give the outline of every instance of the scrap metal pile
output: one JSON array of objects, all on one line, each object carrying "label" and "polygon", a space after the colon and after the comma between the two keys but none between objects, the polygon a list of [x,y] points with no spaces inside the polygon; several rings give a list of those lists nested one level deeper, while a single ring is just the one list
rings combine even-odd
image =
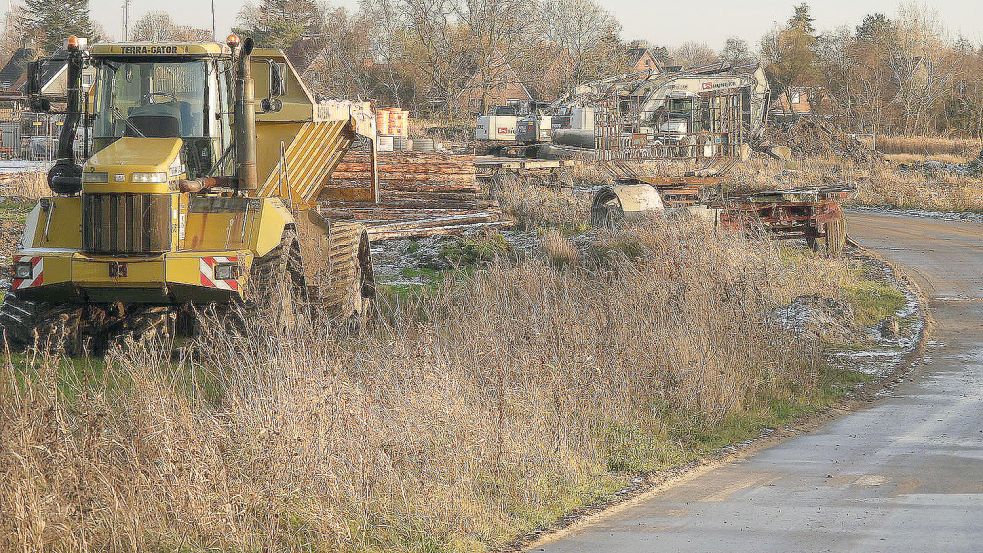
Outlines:
[{"label": "scrap metal pile", "polygon": [[[370,237],[374,240],[421,237],[445,234],[458,234],[469,230],[507,225],[495,201],[490,198],[477,181],[474,156],[429,152],[380,152],[377,158],[380,184],[380,197],[378,203],[336,200],[321,201],[320,212],[332,220],[355,220],[367,226]],[[347,182],[357,182],[370,172],[370,157],[366,152],[349,151],[332,174],[332,188],[343,188]]]}]

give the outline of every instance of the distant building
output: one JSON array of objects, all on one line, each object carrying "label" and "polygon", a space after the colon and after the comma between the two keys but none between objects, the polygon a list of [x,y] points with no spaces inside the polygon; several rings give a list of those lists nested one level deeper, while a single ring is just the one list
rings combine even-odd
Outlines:
[{"label": "distant building", "polygon": [[650,48],[646,46],[637,45],[633,47],[629,47],[625,54],[628,61],[628,66],[629,72],[638,72],[649,71],[655,74],[659,74],[665,71],[663,64],[657,59]]},{"label": "distant building", "polygon": [[509,63],[503,61],[497,65],[493,73],[485,78],[477,72],[473,75],[464,89],[456,98],[456,108],[462,112],[472,114],[483,114],[492,107],[496,106],[526,103],[537,99],[531,90],[522,80],[519,74]]},{"label": "distant building", "polygon": [[0,99],[5,100],[10,100],[19,99],[23,97],[22,89],[28,77],[28,70],[30,63],[36,60],[38,56],[38,52],[33,48],[24,47],[15,51],[0,71]]},{"label": "distant building", "polygon": [[[0,71],[0,101],[8,101],[19,102],[26,99],[25,88],[30,77],[29,72],[31,62],[35,61],[39,55],[38,51],[32,48],[26,47],[17,50]],[[52,61],[43,65],[40,80],[41,93],[51,98],[55,101],[62,100],[67,97],[67,63],[64,59],[56,61],[64,51],[54,53]],[[83,70],[83,90],[88,90],[94,79],[94,68],[88,67]]]},{"label": "distant building", "polygon": [[773,102],[772,107],[772,111],[778,114],[784,115],[812,116],[823,106],[823,95],[821,89],[814,87],[791,87],[786,93],[781,93]]}]

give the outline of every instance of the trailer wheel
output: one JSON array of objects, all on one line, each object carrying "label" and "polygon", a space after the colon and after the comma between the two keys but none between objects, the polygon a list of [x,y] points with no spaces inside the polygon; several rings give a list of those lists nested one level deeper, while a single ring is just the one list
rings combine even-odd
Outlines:
[{"label": "trailer wheel", "polygon": [[816,252],[820,252],[831,258],[836,258],[841,256],[846,244],[846,220],[842,213],[836,218],[823,223],[823,237],[811,236],[807,238],[807,245]]},{"label": "trailer wheel", "polygon": [[825,252],[828,257],[835,258],[841,256],[846,244],[846,221],[842,212],[839,217],[826,223],[826,229]]}]

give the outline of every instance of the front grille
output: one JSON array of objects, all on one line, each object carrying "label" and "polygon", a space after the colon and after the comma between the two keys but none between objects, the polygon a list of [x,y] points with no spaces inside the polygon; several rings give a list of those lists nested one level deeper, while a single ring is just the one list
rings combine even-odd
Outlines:
[{"label": "front grille", "polygon": [[171,242],[171,197],[165,194],[83,194],[83,250],[90,253],[113,254],[134,254],[157,253],[170,250]]}]

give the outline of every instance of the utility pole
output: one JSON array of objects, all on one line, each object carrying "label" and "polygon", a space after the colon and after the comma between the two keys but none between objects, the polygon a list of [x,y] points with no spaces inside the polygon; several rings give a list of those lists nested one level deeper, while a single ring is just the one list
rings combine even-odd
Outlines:
[{"label": "utility pole", "polygon": [[129,12],[130,0],[124,0],[122,6],[122,41],[126,43],[129,39],[128,35],[129,23]]},{"label": "utility pole", "polygon": [[215,4],[214,0],[211,0],[211,7],[212,29],[212,40],[215,41],[216,39],[216,35],[215,12]]}]

